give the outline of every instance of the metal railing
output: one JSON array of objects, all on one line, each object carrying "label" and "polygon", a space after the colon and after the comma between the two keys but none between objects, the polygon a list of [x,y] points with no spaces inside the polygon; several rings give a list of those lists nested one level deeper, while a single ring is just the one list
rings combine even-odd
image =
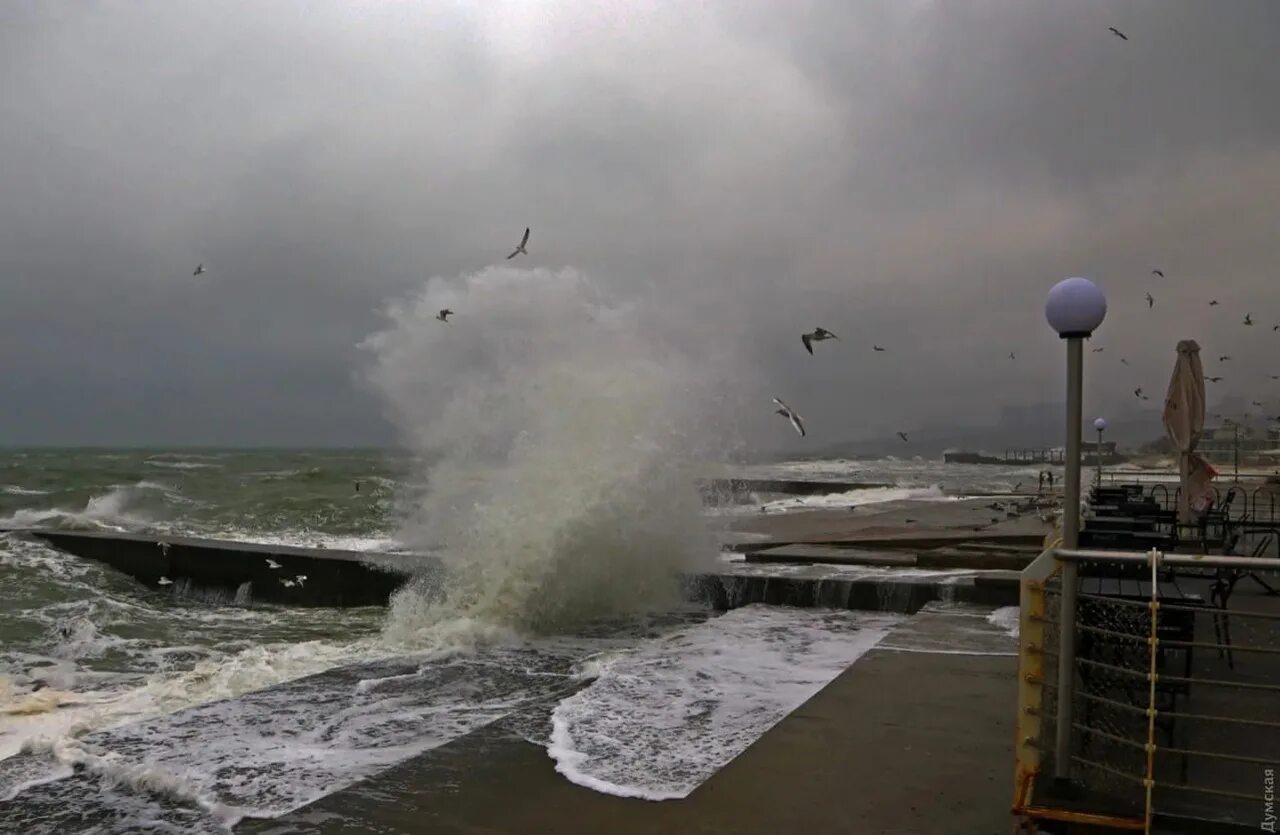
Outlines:
[{"label": "metal railing", "polygon": [[[1280,766],[1280,597],[1254,591],[1235,593],[1238,582],[1256,574],[1280,574],[1280,559],[1228,556],[1049,549],[1022,572],[1017,732],[1014,812],[1048,832],[1066,822],[1109,826],[1116,830],[1152,831],[1153,821],[1194,821],[1255,831],[1274,813],[1274,777]],[[1071,588],[1063,588],[1064,566],[1077,566],[1065,576],[1078,575]]]},{"label": "metal railing", "polygon": [[[1257,482],[1262,476],[1255,474],[1229,486],[1227,490],[1234,490],[1238,493],[1229,508],[1230,517],[1237,520],[1248,519],[1260,522],[1280,523],[1280,486]],[[1136,485],[1146,488],[1147,495],[1165,510],[1175,510],[1181,491],[1177,484],[1176,474],[1154,472],[1146,473],[1129,471],[1103,472],[1102,485],[1109,487]],[[1220,505],[1225,497],[1219,486],[1209,486],[1214,506]]]}]

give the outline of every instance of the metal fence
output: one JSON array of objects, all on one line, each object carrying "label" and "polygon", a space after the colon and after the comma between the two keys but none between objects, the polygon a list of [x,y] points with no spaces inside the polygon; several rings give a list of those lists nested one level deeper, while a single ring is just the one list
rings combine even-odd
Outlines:
[{"label": "metal fence", "polygon": [[[1224,489],[1215,485],[1208,487],[1215,507],[1222,506],[1229,493],[1234,491],[1236,496],[1225,506],[1229,518],[1238,521],[1250,520],[1258,522],[1280,523],[1280,487],[1272,484],[1259,484],[1256,479],[1229,486]],[[1127,472],[1103,473],[1103,483],[1107,486],[1130,485],[1141,485],[1148,489],[1147,494],[1165,510],[1176,510],[1181,490],[1175,480],[1171,483],[1167,474],[1142,474]]]},{"label": "metal fence", "polygon": [[1022,573],[1018,727],[1014,810],[1031,831],[1056,832],[1075,822],[1144,832],[1277,831],[1274,779],[1280,764],[1280,601],[1259,579],[1276,585],[1280,559],[1095,551],[1049,550]]}]

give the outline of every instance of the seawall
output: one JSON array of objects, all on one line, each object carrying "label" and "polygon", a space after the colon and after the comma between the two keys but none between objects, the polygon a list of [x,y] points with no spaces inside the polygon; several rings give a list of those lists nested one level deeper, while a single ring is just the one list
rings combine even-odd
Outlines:
[{"label": "seawall", "polygon": [[[445,571],[442,559],[423,554],[380,554],[182,537],[160,537],[125,533],[30,530],[22,533],[68,553],[107,564],[148,586],[160,588],[162,578],[187,587],[220,592],[227,598],[298,606],[337,607],[385,605],[394,591],[415,577],[428,582]],[[966,602],[1000,606],[1017,604],[1017,572],[962,567],[938,570],[897,570],[874,565],[828,565],[816,561],[812,564],[726,563],[685,576],[686,598],[722,610],[755,603],[794,606],[877,610],[913,613],[932,601]]]}]

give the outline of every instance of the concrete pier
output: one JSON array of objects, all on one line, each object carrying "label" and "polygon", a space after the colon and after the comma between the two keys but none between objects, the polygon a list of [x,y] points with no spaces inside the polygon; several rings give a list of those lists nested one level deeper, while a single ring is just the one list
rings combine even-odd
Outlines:
[{"label": "concrete pier", "polygon": [[[161,578],[233,599],[301,606],[357,606],[386,605],[391,594],[412,577],[431,577],[444,571],[441,559],[421,554],[378,554],[180,537],[160,537],[135,534],[33,530],[25,533],[67,553],[105,563],[149,586],[159,587]],[[969,570],[964,566],[914,569],[900,561],[901,571],[874,565],[843,565],[793,559],[790,563],[728,562],[684,577],[686,598],[716,609],[728,609],[753,603],[890,611],[912,613],[934,600],[1011,606],[1017,603],[1017,573],[997,570]]]},{"label": "concrete pier", "polygon": [[161,578],[224,594],[228,598],[302,606],[347,607],[385,605],[391,593],[412,575],[439,571],[439,561],[428,556],[408,555],[380,558],[360,552],[306,548],[205,539],[117,533],[32,530],[24,533],[65,552],[107,564],[147,585],[159,587]]}]

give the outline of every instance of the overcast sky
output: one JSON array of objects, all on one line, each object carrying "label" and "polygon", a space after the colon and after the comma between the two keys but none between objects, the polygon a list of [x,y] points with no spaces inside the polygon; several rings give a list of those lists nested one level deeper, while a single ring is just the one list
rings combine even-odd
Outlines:
[{"label": "overcast sky", "polygon": [[[1000,405],[1061,400],[1063,351],[1042,318],[1046,290],[1066,275],[1090,275],[1108,292],[1111,311],[1088,356],[1088,412],[1120,413],[1137,405],[1135,386],[1161,397],[1181,337],[1202,342],[1206,371],[1226,377],[1215,391],[1258,399],[1280,415],[1280,292],[1280,2],[1261,0],[754,2],[362,2],[58,3],[0,3],[0,444],[377,444],[394,440],[378,399],[361,380],[370,358],[357,345],[384,325],[383,308],[435,276],[451,277],[501,261],[526,225],[534,227],[527,267],[577,267],[620,299],[648,300],[673,312],[669,338],[711,333],[739,359],[737,386],[762,409],[740,422],[748,441],[765,448],[794,442],[767,402],[780,394],[805,414],[822,442],[880,434],[925,423],[992,421]],[[819,324],[841,335],[806,355],[798,334]]]}]

